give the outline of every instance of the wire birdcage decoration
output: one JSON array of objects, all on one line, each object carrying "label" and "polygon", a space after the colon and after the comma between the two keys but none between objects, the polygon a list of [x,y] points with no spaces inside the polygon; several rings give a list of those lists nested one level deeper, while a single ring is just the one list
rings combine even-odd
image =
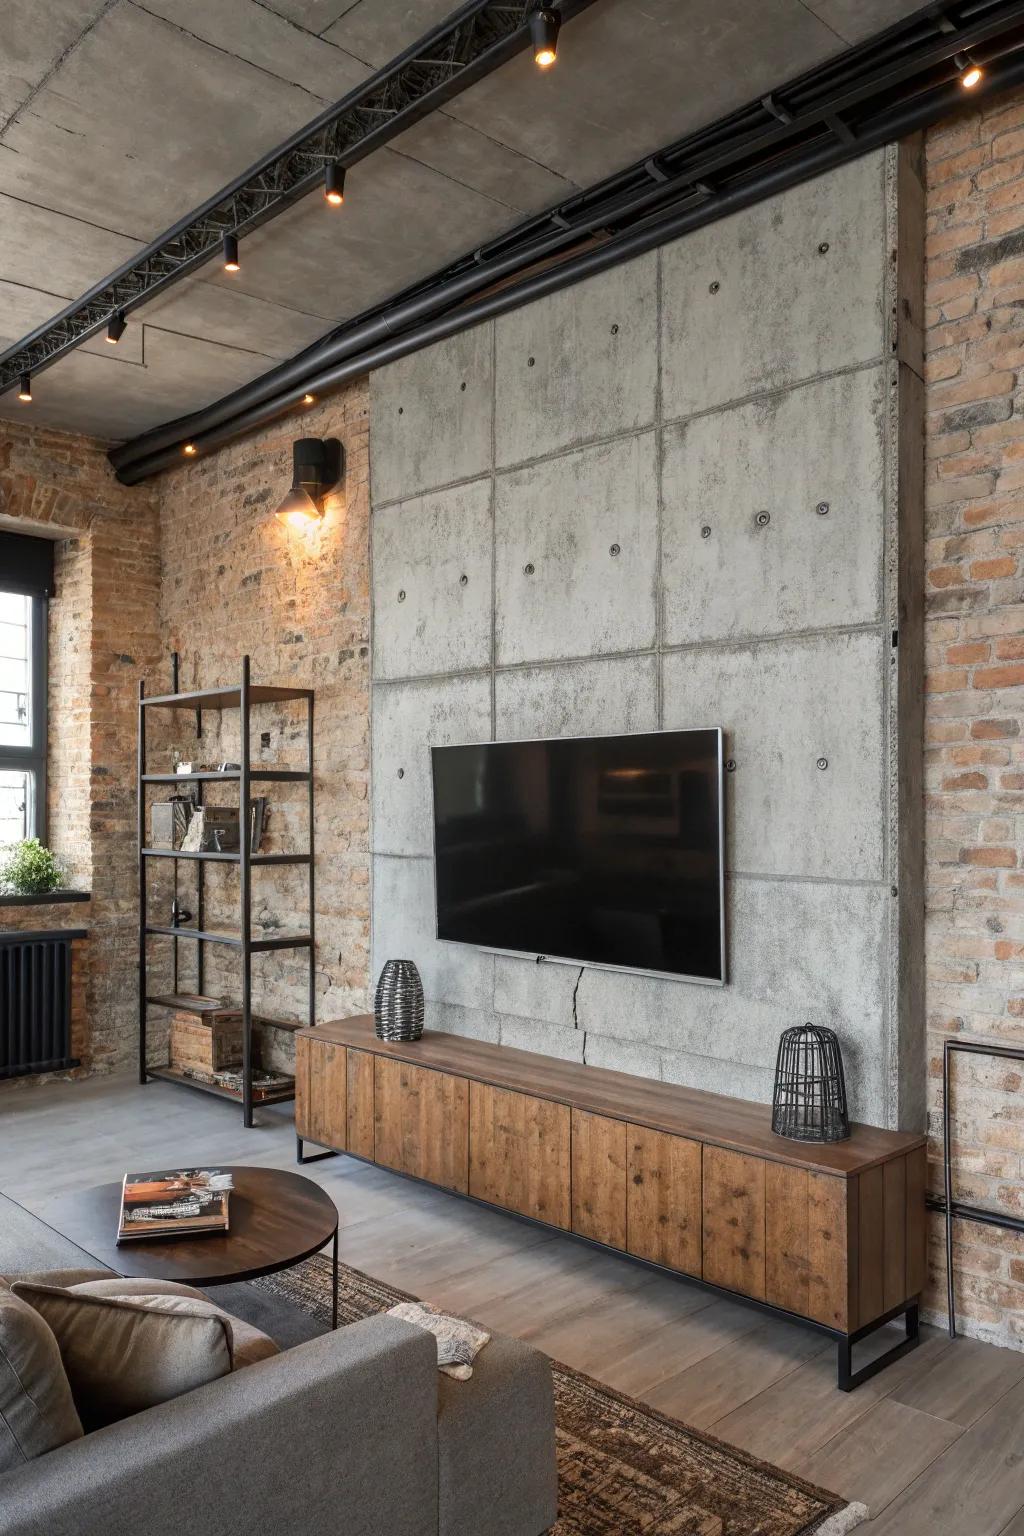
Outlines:
[{"label": "wire birdcage decoration", "polygon": [[773,1100],[772,1129],[775,1134],[794,1140],[814,1142],[834,1142],[848,1138],[850,1134],[846,1087],[840,1043],[835,1031],[808,1023],[784,1030],[779,1043]]},{"label": "wire birdcage decoration", "polygon": [[421,1038],[424,1024],[424,994],[420,974],[414,962],[402,959],[390,959],[382,968],[375,994],[375,1028],[377,1037],[389,1041],[413,1041]]}]

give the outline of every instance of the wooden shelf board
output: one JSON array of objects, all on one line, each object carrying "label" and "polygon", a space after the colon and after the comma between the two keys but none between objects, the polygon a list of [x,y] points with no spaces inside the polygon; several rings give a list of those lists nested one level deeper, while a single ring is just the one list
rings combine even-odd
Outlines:
[{"label": "wooden shelf board", "polygon": [[[195,994],[172,994],[147,995],[146,1001],[148,1005],[193,1013],[200,1021],[209,1013],[224,1010],[240,1011],[240,1006],[229,1001],[210,999],[207,1007],[202,1009],[195,1007]],[[252,1021],[253,1025],[267,1027],[286,1032],[294,1033],[308,1026],[299,1022],[274,1018],[257,1012],[253,1014]]]},{"label": "wooden shelf board", "polygon": [[[181,1084],[199,1091],[239,1104],[243,1102],[242,1094],[214,1083],[207,1083],[189,1076],[183,1072],[168,1066],[161,1067],[147,1066],[147,1074],[151,1077]],[[254,1094],[253,1105],[258,1108],[262,1105],[289,1102],[295,1099],[295,1091],[294,1087],[258,1097]]]}]

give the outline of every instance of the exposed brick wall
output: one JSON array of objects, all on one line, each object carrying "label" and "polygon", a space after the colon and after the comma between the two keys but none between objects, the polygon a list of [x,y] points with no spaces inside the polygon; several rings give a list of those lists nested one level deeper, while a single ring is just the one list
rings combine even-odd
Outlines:
[{"label": "exposed brick wall", "polygon": [[0,922],[7,928],[88,927],[90,937],[74,956],[85,998],[79,993],[73,1020],[76,1050],[87,1069],[108,1069],[128,1062],[134,1050],[135,1008],[131,960],[135,944],[135,700],[138,676],[152,667],[156,651],[159,570],[155,489],[151,486],[130,490],[116,483],[101,444],[20,423],[0,423],[0,516],[10,525],[47,534],[61,532],[55,558],[56,595],[50,606],[50,717],[48,778],[48,840],[76,883],[93,891],[91,903],[51,907],[3,907]]},{"label": "exposed brick wall", "polygon": [[[161,479],[161,660],[148,681],[150,691],[170,690],[170,652],[179,651],[181,688],[237,683],[243,654],[251,656],[253,681],[311,685],[315,691],[316,904],[318,1016],[321,1020],[361,1011],[366,1005],[369,960],[368,787],[369,640],[367,387],[361,380],[322,405],[180,469]],[[279,523],[273,512],[291,484],[293,439],[300,435],[340,437],[347,457],[342,491],[328,499],[323,524],[302,532]],[[147,755],[151,769],[171,769],[177,756],[212,762],[238,759],[237,714],[205,715],[203,737],[196,742],[190,715],[153,720],[154,737]],[[255,957],[254,1008],[273,1015],[305,1020],[309,963],[303,951]],[[254,931],[303,928],[307,909],[306,870],[271,867],[253,870]],[[293,705],[253,713],[252,764],[301,766],[304,749],[304,711]],[[305,787],[264,785],[271,808],[264,851],[305,848]],[[207,866],[207,923],[238,929],[237,869]],[[232,950],[207,949],[206,988],[238,998],[238,961]],[[170,906],[170,873],[163,865],[150,876],[154,903]],[[159,1056],[164,1047],[155,1014],[152,1049]],[[266,1045],[290,1045],[290,1038],[266,1033]],[[237,804],[226,788],[206,797]],[[183,873],[182,891],[193,888]]]},{"label": "exposed brick wall", "polygon": [[[927,380],[927,580],[926,855],[929,891],[926,933],[931,1151],[937,1169],[940,1158],[942,1038],[960,1033],[1024,1045],[1024,743],[1024,419],[1020,393],[1024,375],[1024,93],[973,106],[928,135]],[[956,1061],[954,1090],[956,1187],[961,1198],[1023,1212],[1022,1155],[1024,1151],[1024,1066],[962,1057]],[[960,1322],[972,1333],[1024,1347],[1024,1239],[994,1228],[957,1223],[955,1255]],[[932,1306],[938,1314],[946,1310],[942,1222],[933,1218]]]}]

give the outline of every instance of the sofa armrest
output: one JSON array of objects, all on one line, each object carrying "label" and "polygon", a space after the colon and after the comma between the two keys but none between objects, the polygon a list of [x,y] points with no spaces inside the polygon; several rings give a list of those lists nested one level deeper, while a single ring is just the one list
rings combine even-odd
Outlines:
[{"label": "sofa armrest", "polygon": [[435,1341],[429,1334],[397,1319],[377,1317],[357,1322],[84,1437],[0,1477],[0,1536],[250,1536],[260,1531],[293,1536],[437,1536],[437,1374]]}]

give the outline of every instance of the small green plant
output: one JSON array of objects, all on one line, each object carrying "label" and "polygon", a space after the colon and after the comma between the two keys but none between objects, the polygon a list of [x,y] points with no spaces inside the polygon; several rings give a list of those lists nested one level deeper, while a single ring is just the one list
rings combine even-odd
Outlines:
[{"label": "small green plant", "polygon": [[33,838],[12,845],[0,864],[0,886],[14,894],[27,895],[48,893],[61,887],[64,879],[63,873],[53,853],[37,839]]}]

